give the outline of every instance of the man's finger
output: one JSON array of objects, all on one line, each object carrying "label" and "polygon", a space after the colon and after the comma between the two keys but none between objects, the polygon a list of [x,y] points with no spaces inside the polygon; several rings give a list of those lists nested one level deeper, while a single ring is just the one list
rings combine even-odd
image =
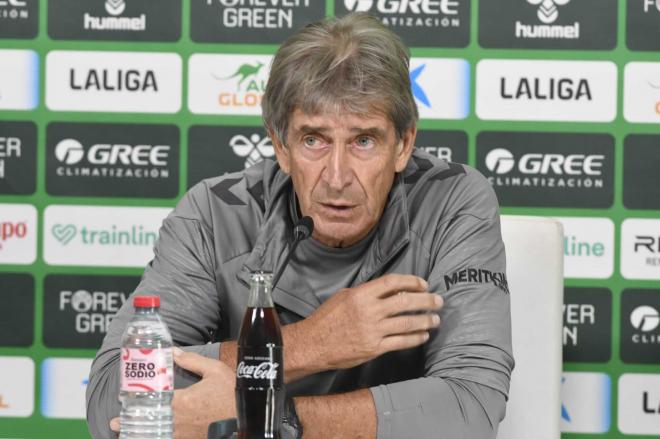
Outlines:
[{"label": "man's finger", "polygon": [[372,295],[378,297],[386,297],[401,291],[418,292],[427,291],[429,287],[427,282],[423,279],[417,276],[404,274],[388,274],[365,283],[357,287],[362,290],[360,294]]},{"label": "man's finger", "polygon": [[194,373],[202,377],[214,370],[217,366],[218,360],[211,359],[192,352],[186,352],[174,346],[173,351],[173,359],[177,366]]},{"label": "man's finger", "polygon": [[380,305],[384,314],[388,316],[391,316],[406,312],[427,311],[438,311],[443,305],[443,300],[441,296],[435,293],[415,292],[401,292],[401,293],[389,296],[381,301]]},{"label": "man's finger", "polygon": [[116,418],[111,419],[109,423],[110,429],[116,432],[119,432],[120,430],[120,421],[119,417],[114,417]]},{"label": "man's finger", "polygon": [[416,347],[427,341],[429,337],[429,333],[425,331],[418,332],[404,335],[396,335],[385,337],[381,342],[381,352],[383,353]]},{"label": "man's finger", "polygon": [[438,315],[434,313],[428,314],[408,315],[392,317],[382,320],[379,325],[385,336],[409,334],[410,333],[417,333],[421,331],[426,331],[438,327],[440,323],[440,319]]}]

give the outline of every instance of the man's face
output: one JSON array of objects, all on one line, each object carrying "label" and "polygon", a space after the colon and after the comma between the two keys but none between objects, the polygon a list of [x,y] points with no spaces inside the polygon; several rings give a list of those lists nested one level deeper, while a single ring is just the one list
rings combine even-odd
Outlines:
[{"label": "man's face", "polygon": [[384,115],[378,114],[366,117],[354,115],[323,114],[309,115],[295,109],[291,116],[285,145],[272,136],[278,162],[283,171],[291,175],[302,215],[310,215],[314,221],[313,238],[327,246],[344,247],[354,244],[367,235],[377,223],[382,215],[395,174],[404,169],[411,154],[416,130],[412,127],[401,139],[397,138],[393,123]]}]

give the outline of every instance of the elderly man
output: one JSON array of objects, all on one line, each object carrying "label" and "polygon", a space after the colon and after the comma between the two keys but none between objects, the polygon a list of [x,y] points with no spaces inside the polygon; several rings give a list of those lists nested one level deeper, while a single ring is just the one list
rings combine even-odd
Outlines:
[{"label": "elderly man", "polygon": [[[135,294],[159,293],[162,313],[180,350],[174,354],[178,367],[174,401],[175,431],[177,438],[203,438],[210,421],[236,416],[234,398],[235,342],[247,300],[247,273],[257,269],[275,270],[283,260],[295,221],[308,214],[316,223],[312,238],[301,244],[272,295],[283,327],[285,379],[306,438],[493,438],[504,416],[512,363],[509,300],[496,196],[481,174],[466,166],[442,161],[414,148],[417,114],[409,82],[409,54],[399,38],[372,17],[355,14],[307,26],[285,41],[274,58],[262,106],[265,124],[274,144],[277,162],[265,161],[242,172],[205,180],[190,190],[163,224],[154,255]],[[87,394],[89,429],[96,438],[114,438],[120,406],[117,400],[120,337],[132,312],[128,302],[115,317],[93,365]]]}]

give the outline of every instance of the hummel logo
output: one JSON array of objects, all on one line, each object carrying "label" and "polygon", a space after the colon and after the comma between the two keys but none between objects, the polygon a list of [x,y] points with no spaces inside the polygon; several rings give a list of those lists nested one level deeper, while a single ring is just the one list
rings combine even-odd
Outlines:
[{"label": "hummel logo", "polygon": [[270,138],[266,136],[262,138],[260,135],[255,133],[248,137],[240,134],[231,138],[229,144],[237,156],[242,157],[246,157],[245,168],[247,168],[261,161],[274,155],[274,149]]},{"label": "hummel logo", "polygon": [[108,14],[116,16],[122,14],[125,9],[125,0],[106,0],[105,4],[105,8]]},{"label": "hummel logo", "polygon": [[540,5],[538,9],[537,15],[540,21],[544,23],[551,23],[555,22],[558,17],[559,12],[556,5],[562,6],[568,3],[571,0],[527,0],[529,4],[536,5]]}]

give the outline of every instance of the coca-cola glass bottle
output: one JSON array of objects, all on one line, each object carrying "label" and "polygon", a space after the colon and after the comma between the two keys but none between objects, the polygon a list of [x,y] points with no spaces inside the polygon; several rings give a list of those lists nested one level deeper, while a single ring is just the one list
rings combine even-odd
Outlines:
[{"label": "coca-cola glass bottle", "polygon": [[238,351],[236,377],[236,403],[238,415],[239,439],[280,438],[280,420],[282,416],[284,401],[284,382],[282,338],[279,321],[271,296],[272,274],[260,271],[251,273],[250,282],[250,293],[238,340]]}]

